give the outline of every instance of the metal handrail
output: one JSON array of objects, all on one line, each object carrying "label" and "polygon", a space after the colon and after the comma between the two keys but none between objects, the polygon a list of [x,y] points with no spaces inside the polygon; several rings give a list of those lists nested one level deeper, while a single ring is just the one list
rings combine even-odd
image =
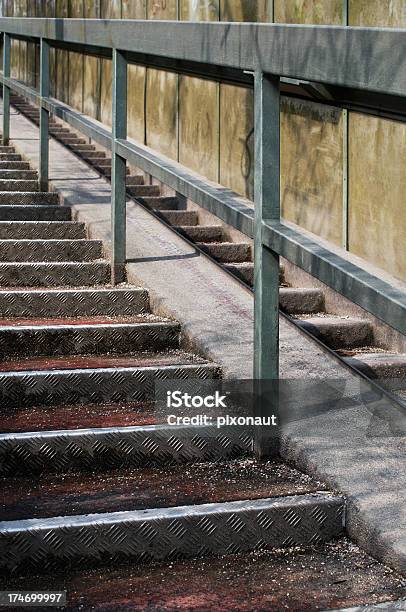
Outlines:
[{"label": "metal handrail", "polygon": [[[116,283],[123,279],[126,260],[125,226],[126,222],[125,166],[128,161],[212,212],[231,225],[254,239],[255,297],[254,379],[277,379],[279,367],[279,257],[284,257],[401,332],[406,333],[406,296],[404,292],[384,282],[281,222],[280,213],[280,80],[282,76],[312,80],[323,84],[358,90],[358,98],[366,91],[406,97],[406,30],[301,26],[282,26],[270,24],[185,23],[120,20],[4,19],[0,20],[0,29],[4,34],[3,71],[3,142],[8,143],[10,114],[10,89],[25,96],[40,105],[40,182],[44,187],[48,182],[49,112],[53,113],[112,151],[112,281]],[[141,55],[145,64],[157,57],[164,57],[178,69],[192,62],[197,63],[202,74],[213,74],[213,68],[254,71],[255,120],[255,209],[245,204],[239,196],[194,174],[177,163],[127,139],[127,66],[129,53]],[[51,45],[82,51],[111,53],[113,66],[112,109],[112,132],[67,106],[49,97],[49,54]],[[40,93],[10,78],[10,60],[11,36],[40,41]],[[262,441],[259,437],[257,450],[260,455]]]}]

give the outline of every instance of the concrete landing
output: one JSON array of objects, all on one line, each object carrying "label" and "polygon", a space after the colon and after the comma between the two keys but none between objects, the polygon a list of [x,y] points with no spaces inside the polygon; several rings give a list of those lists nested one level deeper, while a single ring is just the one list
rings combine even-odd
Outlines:
[{"label": "concrete landing", "polygon": [[[348,528],[351,535],[370,553],[406,574],[406,428],[392,427],[393,423],[405,422],[405,414],[375,398],[368,408],[360,394],[360,379],[343,366],[320,350],[317,344],[281,318],[281,373],[284,378],[311,380],[341,379],[346,382],[342,401],[332,406],[321,406],[315,411],[310,399],[300,404],[296,419],[285,426],[283,434],[283,454],[345,494],[349,498]],[[127,272],[129,282],[142,285],[151,292],[154,313],[177,318],[185,332],[184,345],[193,348],[223,366],[226,377],[235,379],[251,377],[253,356],[253,297],[241,285],[135,203],[129,203],[127,219]],[[63,146],[51,139],[50,148],[50,176],[53,187],[61,193],[66,203],[72,205],[77,218],[90,226],[90,237],[104,240],[107,247],[110,236],[110,184]],[[11,120],[11,137],[14,145],[34,167],[38,167],[38,129],[20,114],[13,114]]]}]

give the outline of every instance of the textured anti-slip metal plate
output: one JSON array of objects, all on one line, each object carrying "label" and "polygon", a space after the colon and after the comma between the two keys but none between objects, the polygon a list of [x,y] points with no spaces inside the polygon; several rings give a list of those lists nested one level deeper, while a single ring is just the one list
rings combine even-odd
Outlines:
[{"label": "textured anti-slip metal plate", "polygon": [[59,290],[1,291],[0,287],[0,316],[29,318],[40,317],[60,317],[67,316],[72,317],[105,315],[106,316],[130,316],[148,313],[150,309],[148,292],[143,289],[103,289]]},{"label": "textured anti-slip metal plate", "polygon": [[[61,472],[80,470],[115,469],[133,467],[168,466],[180,463],[211,462],[223,459],[232,459],[253,452],[253,436],[247,428],[235,427],[220,428],[214,427],[170,427],[166,425],[149,425],[151,426],[54,431],[49,432],[5,434],[0,434],[0,476],[26,475],[38,473]],[[278,449],[275,443],[275,456]]]},{"label": "textured anti-slip metal plate", "polygon": [[31,407],[43,405],[57,405],[83,403],[108,403],[142,401],[155,398],[155,380],[176,379],[184,380],[190,378],[202,379],[217,378],[220,374],[219,366],[211,364],[179,365],[158,365],[143,367],[83,369],[79,370],[53,370],[0,373],[0,401],[3,407]]},{"label": "textured anti-slip metal plate", "polygon": [[0,191],[0,205],[27,205],[34,204],[38,205],[43,204],[49,205],[50,204],[55,205],[59,203],[59,196],[57,193],[43,192],[4,192]]},{"label": "textured anti-slip metal plate", "polygon": [[60,240],[71,239],[82,239],[86,238],[86,229],[84,223],[67,221],[63,222],[53,221],[38,221],[34,222],[24,221],[0,221],[0,240],[11,239],[15,240],[42,239],[55,239]]},{"label": "textured anti-slip metal plate", "polygon": [[343,534],[344,514],[344,502],[341,497],[317,494],[253,501],[244,501],[106,514],[17,521],[0,523],[1,546],[0,555],[0,566],[3,573],[25,573],[82,567],[129,562],[161,561],[245,552],[255,550],[319,544]]},{"label": "textured anti-slip metal plate", "polygon": [[98,262],[76,262],[42,263],[37,262],[29,263],[0,263],[0,286],[7,287],[22,287],[75,286],[98,285],[107,284],[110,279],[110,263],[103,261]]},{"label": "textured anti-slip metal plate", "polygon": [[0,176],[0,192],[7,191],[11,192],[16,191],[20,192],[24,191],[31,192],[38,192],[38,180],[32,179],[25,179],[1,178]]},{"label": "textured anti-slip metal plate", "polygon": [[103,253],[103,246],[102,241],[98,240],[78,239],[79,240],[63,239],[50,239],[46,240],[42,239],[4,239],[0,241],[0,261],[5,262],[71,262],[93,261],[101,258]]},{"label": "textured anti-slip metal plate", "polygon": [[52,205],[44,205],[40,206],[36,205],[2,205],[0,208],[0,221],[58,221],[71,220],[71,207]]},{"label": "textured anti-slip metal plate", "polygon": [[0,321],[0,358],[23,358],[27,356],[91,355],[100,354],[129,354],[141,351],[160,351],[179,348],[180,336],[180,327],[178,323],[147,320],[133,323],[129,322],[117,324],[110,323],[53,325],[46,322],[42,325],[2,326]]}]

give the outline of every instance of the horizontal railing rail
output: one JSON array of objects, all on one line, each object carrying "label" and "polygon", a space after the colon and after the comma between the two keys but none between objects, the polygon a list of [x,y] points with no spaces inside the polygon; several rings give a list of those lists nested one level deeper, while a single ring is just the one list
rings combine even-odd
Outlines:
[{"label": "horizontal railing rail", "polygon": [[[357,99],[362,99],[363,91],[406,97],[406,30],[275,25],[269,24],[186,23],[116,20],[4,19],[0,20],[0,31],[4,32],[3,71],[3,143],[9,139],[9,94],[12,89],[40,106],[40,181],[45,186],[48,182],[48,113],[56,115],[112,152],[112,265],[113,283],[123,279],[126,256],[125,232],[126,216],[125,168],[127,161],[213,213],[228,224],[254,239],[255,295],[254,375],[257,379],[277,378],[279,370],[279,260],[282,256],[400,332],[406,333],[406,292],[385,282],[303,233],[282,222],[280,212],[280,77],[304,79],[357,90]],[[176,63],[182,61],[198,63],[203,73],[212,74],[215,66],[254,73],[255,121],[255,207],[228,189],[213,183],[150,149],[127,139],[127,65],[129,52],[142,54],[144,58],[162,56]],[[113,66],[112,109],[112,131],[55,99],[49,97],[49,50],[51,44],[61,44],[77,51],[84,48],[105,49],[111,51]],[[40,92],[10,78],[10,45],[11,35],[40,41]],[[258,440],[259,455],[265,442]]]}]

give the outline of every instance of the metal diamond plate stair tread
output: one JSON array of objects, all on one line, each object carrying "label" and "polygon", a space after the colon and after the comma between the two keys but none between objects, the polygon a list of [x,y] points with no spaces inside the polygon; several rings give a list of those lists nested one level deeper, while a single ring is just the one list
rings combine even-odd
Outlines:
[{"label": "metal diamond plate stair tread", "polygon": [[149,312],[149,295],[147,291],[141,288],[127,286],[123,288],[119,286],[114,288],[99,288],[95,287],[78,289],[74,288],[65,288],[51,289],[47,288],[9,289],[0,288],[0,316],[7,317],[23,317],[30,319],[37,317],[62,317],[69,316],[73,317],[96,316],[132,316]]},{"label": "metal diamond plate stair tread", "polygon": [[31,204],[21,205],[12,204],[8,205],[0,205],[0,221],[67,221],[71,219],[71,208],[66,206],[52,205],[42,205],[40,206],[36,204],[30,205]]},{"label": "metal diamond plate stair tread", "polygon": [[179,350],[175,350],[170,352],[160,354],[148,352],[144,352],[128,356],[102,355],[78,355],[54,357],[40,357],[33,359],[29,358],[20,360],[12,361],[0,362],[0,381],[2,373],[25,372],[45,372],[53,370],[60,371],[110,369],[125,369],[162,367],[169,366],[198,365],[209,365],[208,361]]},{"label": "metal diamond plate stair tread", "polygon": [[[346,539],[342,539],[316,547],[285,550],[265,550],[244,554],[233,554],[219,558],[173,561],[169,567],[164,563],[149,565],[131,565],[127,567],[91,570],[84,567],[74,568],[67,574],[51,576],[54,590],[67,590],[69,594],[67,611],[75,611],[82,607],[86,609],[154,612],[168,610],[204,612],[208,610],[223,612],[281,611],[300,612],[313,610],[350,609],[359,612],[358,606],[404,598],[405,588],[403,579],[377,562]],[[24,578],[24,588],[30,590],[49,588],[50,576],[38,577]],[[21,580],[10,578],[7,584],[15,590],[21,587]],[[393,607],[393,612],[403,609]],[[363,610],[372,612],[372,607]]]},{"label": "metal diamond plate stair tread", "polygon": [[19,240],[24,239],[86,239],[86,228],[84,223],[72,221],[42,221],[0,221],[0,240],[9,239]]},{"label": "metal diamond plate stair tread", "polygon": [[45,192],[34,192],[16,191],[12,192],[4,191],[0,191],[0,205],[28,205],[32,204],[41,205],[47,205],[51,204],[55,205],[59,203],[59,196],[57,193]]},{"label": "metal diamond plate stair tread", "polygon": [[13,239],[0,239],[0,261],[5,262],[50,262],[91,261],[101,259],[103,252],[103,244],[101,240],[91,240],[86,238],[74,239],[36,239],[32,238],[28,239]]},{"label": "metal diamond plate stair tread", "polygon": [[110,263],[103,261],[97,262],[51,262],[47,263],[35,262],[30,262],[8,263],[0,262],[0,286],[7,287],[42,287],[47,286],[51,287],[72,286],[93,286],[108,283],[110,280]]},{"label": "metal diamond plate stair tread", "polygon": [[343,535],[343,519],[345,507],[343,498],[325,493],[313,493],[293,496],[192,505],[116,512],[10,521],[0,523],[0,531],[3,543],[13,554],[0,557],[1,570],[6,574],[22,572],[65,570],[82,565],[159,561],[229,554],[274,548],[289,548],[293,546],[308,546],[320,544]]},{"label": "metal diamond plate stair tread", "polygon": [[0,355],[2,359],[11,358],[16,360],[25,356],[97,355],[101,354],[118,355],[132,354],[137,351],[160,351],[178,348],[180,343],[180,327],[178,323],[147,315],[134,317],[70,319],[38,319],[34,321],[26,320],[0,320]]},{"label": "metal diamond plate stair tread", "polygon": [[33,479],[3,479],[2,486],[5,504],[2,510],[3,521],[60,516],[78,515],[191,505],[257,499],[317,492],[326,488],[310,477],[277,461],[259,463],[249,459],[225,462],[192,464],[161,468],[149,468],[93,473],[46,475]]}]

